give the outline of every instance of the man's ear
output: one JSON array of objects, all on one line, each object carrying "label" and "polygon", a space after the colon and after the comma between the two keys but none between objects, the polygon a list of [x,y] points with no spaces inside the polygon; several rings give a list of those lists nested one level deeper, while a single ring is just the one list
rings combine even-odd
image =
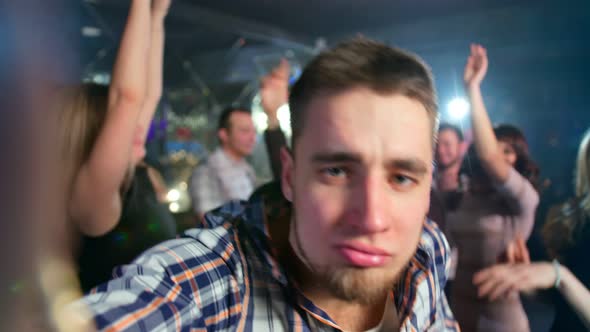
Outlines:
[{"label": "man's ear", "polygon": [[228,140],[228,134],[229,134],[227,129],[223,128],[222,128],[217,131],[217,135],[223,146]]},{"label": "man's ear", "polygon": [[280,150],[280,157],[282,166],[281,171],[281,188],[284,196],[288,201],[293,202],[293,188],[294,166],[294,162],[292,154],[286,146],[282,146]]},{"label": "man's ear", "polygon": [[464,135],[464,139],[460,143],[460,147],[461,157],[465,156],[470,146],[473,142],[473,134],[471,129],[467,130],[465,130]]},{"label": "man's ear", "polygon": [[466,154],[470,145],[470,143],[465,141],[461,141],[463,142],[460,142],[460,156],[463,158]]}]

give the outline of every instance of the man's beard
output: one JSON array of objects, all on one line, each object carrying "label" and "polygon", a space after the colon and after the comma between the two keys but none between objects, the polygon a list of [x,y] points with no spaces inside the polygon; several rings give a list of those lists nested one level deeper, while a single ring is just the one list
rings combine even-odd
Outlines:
[{"label": "man's beard", "polygon": [[366,305],[378,303],[393,289],[394,284],[398,278],[398,274],[392,274],[391,271],[381,271],[384,269],[365,269],[350,267],[342,268],[325,268],[316,272],[316,278],[325,282],[331,292],[340,299]]},{"label": "man's beard", "polygon": [[399,276],[399,271],[394,271],[390,268],[369,268],[347,267],[331,267],[327,265],[321,266],[313,263],[305,252],[302,247],[295,216],[291,219],[290,239],[292,235],[294,241],[290,241],[294,253],[301,262],[309,271],[315,285],[320,288],[327,288],[331,294],[340,299],[346,301],[365,305],[379,303],[392,289]]}]

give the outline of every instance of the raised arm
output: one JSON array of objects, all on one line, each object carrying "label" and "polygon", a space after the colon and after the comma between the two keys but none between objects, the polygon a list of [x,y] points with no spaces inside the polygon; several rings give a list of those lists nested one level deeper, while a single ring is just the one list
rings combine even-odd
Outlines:
[{"label": "raised arm", "polygon": [[272,70],[269,74],[262,78],[260,89],[261,102],[263,109],[267,116],[267,121],[268,127],[264,134],[265,142],[274,180],[280,179],[281,169],[280,152],[281,148],[287,145],[286,138],[284,134],[281,130],[279,121],[277,115],[278,109],[283,105],[288,103],[288,94],[289,66],[287,60],[282,59],[280,65],[276,68]]},{"label": "raised arm", "polygon": [[164,51],[165,31],[164,22],[172,0],[152,0],[151,25],[151,37],[147,73],[147,89],[145,101],[140,114],[137,129],[135,144],[141,145],[137,148],[143,149],[148,132],[150,124],[162,95],[163,85],[163,65]]},{"label": "raised arm", "polygon": [[491,178],[497,182],[503,183],[507,180],[511,166],[504,160],[483,100],[480,86],[486,74],[488,66],[487,50],[480,45],[471,44],[471,53],[468,59],[465,67],[464,78],[465,87],[471,103],[471,118],[473,134],[473,140],[477,154],[483,166]]},{"label": "raised arm", "polygon": [[146,74],[150,34],[150,0],[132,0],[129,14],[113,70],[108,99],[108,108],[105,121],[88,160],[80,169],[74,183],[70,212],[81,232],[87,235],[96,236],[106,233],[116,225],[121,211],[120,189],[133,166],[130,157],[139,114],[145,101],[146,91]]}]

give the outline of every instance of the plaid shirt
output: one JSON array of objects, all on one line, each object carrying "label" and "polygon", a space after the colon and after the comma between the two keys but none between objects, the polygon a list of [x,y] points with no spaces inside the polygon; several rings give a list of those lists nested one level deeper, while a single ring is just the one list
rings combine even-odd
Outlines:
[{"label": "plaid shirt", "polygon": [[231,200],[246,200],[254,190],[256,179],[255,173],[253,169],[245,160],[237,161],[233,160],[219,147],[209,156],[205,162],[195,168],[190,181],[190,192],[194,211],[199,214],[204,213],[221,205]]},{"label": "plaid shirt", "polygon": [[[282,245],[275,239],[268,239],[268,230],[285,229],[288,233],[289,204],[282,199],[272,199],[257,190],[248,203],[233,201],[207,214],[204,228],[188,230],[182,239],[171,240],[153,248],[138,258],[133,264],[117,268],[115,272],[117,278],[98,287],[76,305],[87,304],[93,312],[98,329],[106,331],[338,331],[340,327],[323,311],[317,307],[293,286],[275,257],[276,249]],[[418,249],[401,276],[400,282],[393,288],[394,299],[401,325],[400,331],[459,331],[458,326],[448,306],[443,290],[448,269],[448,245],[443,235],[432,221],[426,221],[424,227]]]}]

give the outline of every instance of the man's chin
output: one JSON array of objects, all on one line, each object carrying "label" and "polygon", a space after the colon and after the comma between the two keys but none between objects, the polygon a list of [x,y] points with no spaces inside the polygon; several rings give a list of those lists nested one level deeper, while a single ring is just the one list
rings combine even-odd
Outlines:
[{"label": "man's chin", "polygon": [[444,169],[449,167],[452,166],[452,162],[438,162],[438,164],[439,168],[443,168]]},{"label": "man's chin", "polygon": [[245,149],[241,151],[241,154],[244,156],[242,157],[247,157],[251,155],[252,155],[252,154],[254,150],[254,148],[250,148],[252,149]]},{"label": "man's chin", "polygon": [[327,281],[330,289],[336,296],[344,300],[364,304],[369,304],[381,301],[388,292],[393,289],[398,274],[391,274],[391,269],[375,268],[359,268],[352,267],[335,270],[327,276]]},{"label": "man's chin", "polygon": [[438,168],[441,169],[447,169],[452,167],[458,164],[460,162],[456,161],[451,161],[449,162],[438,162]]}]

